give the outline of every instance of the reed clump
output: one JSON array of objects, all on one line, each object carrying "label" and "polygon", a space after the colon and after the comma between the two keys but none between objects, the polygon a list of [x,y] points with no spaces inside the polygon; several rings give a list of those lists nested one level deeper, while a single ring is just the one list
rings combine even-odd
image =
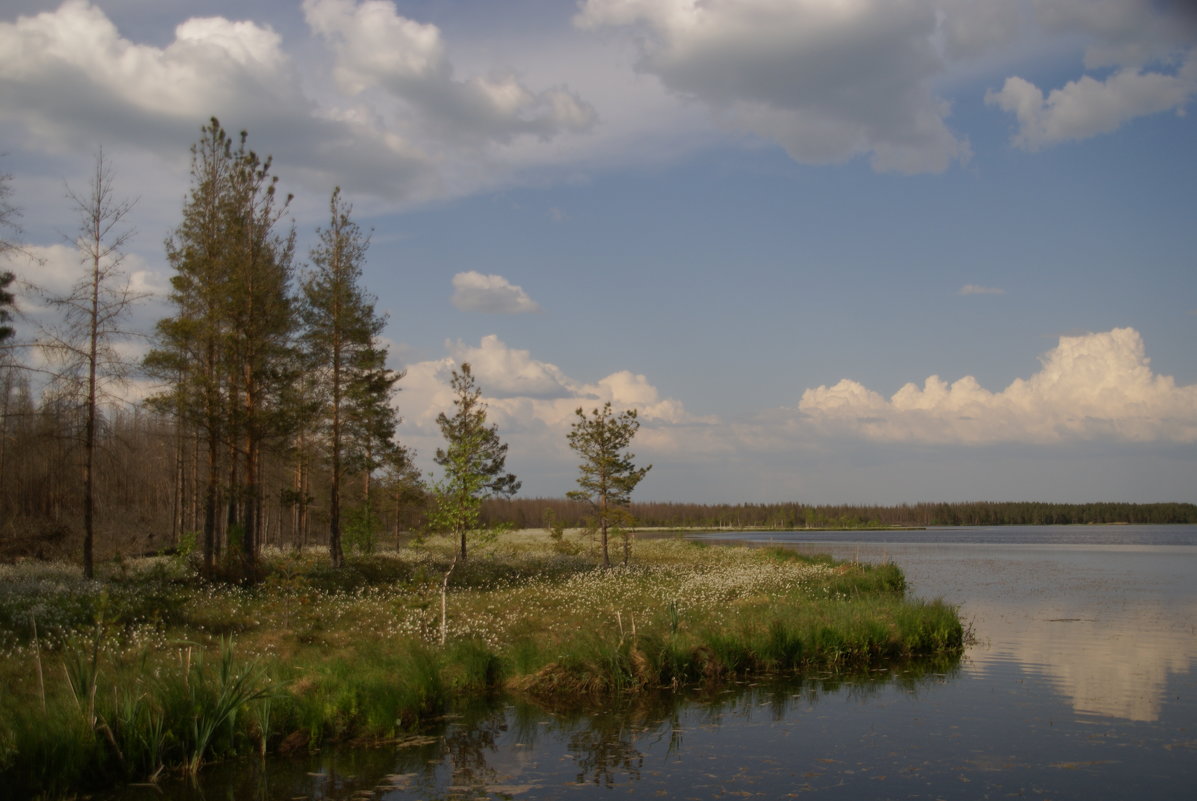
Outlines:
[{"label": "reed clump", "polygon": [[447,541],[351,560],[344,569],[332,570],[318,553],[270,553],[263,582],[250,587],[206,581],[181,560],[151,559],[110,566],[91,582],[67,566],[0,565],[0,768],[0,781],[21,797],[56,797],[172,771],[195,772],[208,762],[236,755],[313,748],[334,740],[386,740],[411,732],[458,700],[507,691],[548,702],[567,697],[626,694],[718,682],[751,673],[814,671],[831,676],[919,655],[959,656],[964,632],[954,607],[906,598],[904,579],[896,566],[837,563],[784,550],[700,546],[677,538],[640,542],[632,565],[602,571],[580,543],[568,548],[542,535],[504,538],[455,567],[445,585],[453,544]]}]

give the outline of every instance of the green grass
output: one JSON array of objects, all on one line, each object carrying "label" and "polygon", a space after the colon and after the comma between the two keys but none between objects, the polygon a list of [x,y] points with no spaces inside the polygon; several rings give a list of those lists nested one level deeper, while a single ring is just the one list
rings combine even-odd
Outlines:
[{"label": "green grass", "polygon": [[504,538],[454,569],[446,595],[445,644],[441,639],[441,585],[453,548],[447,541],[353,560],[341,570],[327,568],[323,554],[269,554],[265,581],[253,588],[202,582],[184,562],[159,559],[109,566],[97,581],[85,582],[73,568],[29,564],[0,567],[0,680],[9,691],[0,697],[0,780],[20,795],[54,797],[154,775],[164,769],[196,772],[206,762],[238,754],[315,747],[332,740],[384,740],[408,733],[458,700],[507,690],[549,704],[568,698],[626,695],[722,682],[746,674],[818,671],[832,677],[919,655],[959,655],[964,635],[955,608],[905,598],[902,572],[892,565],[843,564],[779,549],[703,547],[674,538],[637,543],[633,566],[601,571],[579,543],[556,544],[543,535]]}]

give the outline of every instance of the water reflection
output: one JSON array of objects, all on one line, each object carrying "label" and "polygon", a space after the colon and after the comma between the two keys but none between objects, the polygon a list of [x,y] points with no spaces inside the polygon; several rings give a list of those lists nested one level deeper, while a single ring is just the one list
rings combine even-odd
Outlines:
[{"label": "water reflection", "polygon": [[907,532],[786,533],[719,535],[718,539],[785,545],[808,553],[828,553],[837,558],[876,562],[895,561],[904,569],[914,594],[960,604],[964,616],[972,622],[978,642],[967,654],[971,672],[996,673],[1013,670],[1045,680],[1080,714],[1143,722],[1160,721],[1172,678],[1190,675],[1197,660],[1197,526],[1015,526],[980,529],[935,529]]},{"label": "water reflection", "polygon": [[614,705],[546,707],[512,697],[464,708],[415,737],[382,749],[330,751],[312,756],[213,767],[201,776],[201,784],[128,789],[113,801],[252,799],[263,801],[413,801],[417,799],[545,799],[629,796],[698,799],[807,795],[835,799],[1035,796],[1056,799],[1189,799],[1197,779],[1197,670],[1197,527],[1188,527],[1187,545],[1046,544],[1040,531],[1032,543],[843,543],[801,546],[846,558],[898,561],[916,595],[958,603],[978,638],[961,662],[937,661],[856,676],[811,676],[802,681],[752,683],[643,696]]},{"label": "water reflection", "polygon": [[969,652],[975,670],[987,670],[1008,662],[1025,671],[1041,674],[1070,702],[1075,712],[1145,722],[1159,721],[1171,677],[1188,673],[1197,659],[1197,639],[1192,626],[1197,617],[1197,603],[1168,606],[1156,604],[1117,609],[1096,605],[1081,608],[1029,607],[1025,603],[993,604],[985,610],[984,633],[991,638]]},{"label": "water reflection", "polygon": [[[695,689],[685,693],[649,693],[607,704],[545,704],[511,697],[469,707],[430,726],[425,732],[383,748],[338,750],[302,758],[278,759],[212,766],[196,782],[167,782],[158,787],[131,787],[108,798],[112,801],[251,799],[258,801],[315,801],[384,799],[392,801],[534,797],[551,798],[564,789],[632,790],[639,785],[653,786],[661,794],[671,785],[712,780],[710,742],[725,729],[733,739],[746,723],[762,719],[765,725],[806,718],[825,697],[861,703],[886,692],[915,698],[924,687],[943,684],[960,671],[959,658],[939,658],[908,663],[896,668],[849,675],[783,679]],[[694,735],[701,744],[694,754],[688,753],[686,737]],[[664,775],[661,765],[671,765],[676,773]]]},{"label": "water reflection", "polygon": [[1113,546],[1105,544],[1021,545],[887,544],[883,547],[845,544],[825,549],[865,560],[895,560],[903,567],[915,593],[960,604],[963,616],[971,622],[978,642],[967,653],[970,672],[1014,671],[1040,677],[1069,702],[1075,713],[1146,722],[1159,721],[1173,677],[1189,675],[1197,661],[1197,599],[1193,579],[1197,572],[1197,548],[1177,546]]}]

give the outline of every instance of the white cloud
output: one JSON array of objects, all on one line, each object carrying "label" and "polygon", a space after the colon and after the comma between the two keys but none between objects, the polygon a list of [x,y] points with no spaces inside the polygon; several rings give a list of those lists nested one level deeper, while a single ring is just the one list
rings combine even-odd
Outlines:
[{"label": "white cloud", "polygon": [[469,362],[479,382],[491,397],[520,397],[553,398],[569,394],[573,383],[554,365],[532,359],[529,351],[509,347],[494,334],[484,336],[476,348],[459,341],[445,343],[454,363]]},{"label": "white cloud", "polygon": [[335,57],[334,75],[343,91],[353,96],[377,87],[417,112],[423,122],[443,137],[509,142],[518,135],[532,135],[547,140],[563,132],[589,131],[598,119],[593,108],[565,86],[556,86],[535,93],[522,84],[514,72],[499,70],[458,81],[438,28],[402,17],[391,0],[303,0],[304,16],[312,30],[332,47]]},{"label": "white cloud", "polygon": [[435,421],[438,412],[452,412],[451,371],[463,361],[471,362],[490,416],[510,446],[511,468],[537,477],[527,487],[531,494],[563,492],[571,486],[575,460],[565,440],[577,408],[594,409],[609,399],[618,410],[636,408],[642,425],[634,446],[640,462],[658,464],[653,486],[672,488],[660,498],[775,499],[818,489],[839,499],[861,499],[845,488],[859,481],[875,481],[867,491],[894,503],[939,490],[920,483],[919,475],[899,477],[890,474],[916,444],[955,450],[945,464],[971,466],[972,473],[956,475],[944,468],[952,494],[978,495],[979,464],[1010,458],[1009,444],[1026,445],[1040,454],[1035,460],[1014,461],[1029,475],[1042,475],[1043,450],[1058,449],[1062,465],[1075,462],[1080,444],[1197,442],[1197,385],[1177,387],[1172,377],[1153,375],[1139,334],[1130,328],[1060,339],[1059,345],[1043,357],[1040,371],[997,392],[988,391],[970,376],[950,384],[933,375],[921,385],[908,384],[888,399],[851,379],[805,391],[798,407],[771,409],[740,420],[723,420],[691,414],[680,399],[665,397],[645,375],[621,370],[594,381],[582,381],[491,334],[474,345],[447,341],[445,358],[410,363],[398,401],[406,420],[401,435],[432,470],[431,456],[443,443]]},{"label": "white cloud", "polygon": [[910,382],[888,399],[852,380],[806,390],[797,408],[807,423],[822,433],[848,433],[868,440],[968,444],[1007,442],[1047,443],[1092,440],[1197,442],[1197,385],[1178,387],[1172,377],[1152,374],[1140,334],[1129,327],[1103,333],[1061,337],[1058,346],[1043,357],[1041,370],[1028,379],[1018,379],[1001,392],[989,392],[970,375],[950,384],[933,375],[920,387]]},{"label": "white cloud", "polygon": [[1034,151],[1066,141],[1084,139],[1113,131],[1135,118],[1172,110],[1183,115],[1186,105],[1197,92],[1197,8],[1188,2],[1154,2],[1150,0],[1038,0],[1035,5],[1035,21],[1047,32],[1062,36],[1081,37],[1086,41],[1084,65],[1088,70],[1109,69],[1113,71],[1102,79],[1087,74],[1048,92],[1020,76],[1009,76],[1000,90],[987,91],[985,102],[1015,115],[1019,126],[1011,141],[1023,150]]},{"label": "white cloud", "polygon": [[[22,347],[20,360],[35,371],[34,386],[39,388],[63,366],[52,353],[33,344],[74,340],[75,334],[65,329],[64,311],[54,300],[65,299],[87,274],[90,265],[83,262],[79,251],[68,244],[47,246],[31,245],[24,247],[31,259],[7,266],[18,276],[15,288],[17,317],[14,323],[17,341]],[[127,375],[120,379],[107,369],[101,379],[103,402],[138,402],[154,391],[153,383],[138,377],[138,366],[150,347],[148,335],[156,322],[168,313],[163,302],[167,289],[157,274],[147,269],[145,262],[137,254],[125,254],[118,271],[110,273],[105,289],[117,295],[127,286],[133,298],[120,318],[109,321],[110,330],[105,336],[106,346]]]},{"label": "white cloud", "polygon": [[174,41],[164,48],[138,44],[123,38],[101,9],[83,0],[68,0],[56,10],[0,24],[0,79],[11,98],[0,107],[4,116],[22,118],[35,136],[67,149],[82,138],[86,143],[118,131],[123,136],[136,136],[137,126],[146,126],[143,142],[158,134],[164,126],[191,130],[217,110],[236,116],[293,118],[306,110],[291,63],[282,50],[280,37],[270,28],[250,22],[233,22],[220,18],[193,18],[177,26]]},{"label": "white cloud", "polygon": [[1050,92],[1046,97],[1037,86],[1017,76],[1008,78],[1000,91],[987,91],[985,101],[1017,116],[1019,128],[1012,140],[1016,146],[1031,152],[1064,141],[1085,139],[1115,130],[1134,118],[1174,109],[1180,110],[1197,91],[1197,50],[1185,65],[1176,75],[1130,69],[1120,70],[1102,82],[1086,75]]},{"label": "white cloud", "polygon": [[636,409],[646,430],[659,429],[654,440],[660,445],[680,434],[668,432],[674,427],[714,424],[714,419],[692,416],[678,399],[663,398],[646,376],[622,370],[590,383],[569,377],[556,365],[534,359],[529,351],[510,347],[494,335],[486,335],[474,347],[459,340],[445,343],[448,357],[409,364],[398,401],[417,437],[436,439],[435,418],[442,411],[451,411],[453,398],[449,385],[450,373],[463,362],[469,362],[493,418],[503,428],[539,437],[536,449],[558,450],[578,407],[591,408],[610,401],[617,410]]},{"label": "white cloud", "polygon": [[[313,30],[331,53],[286,42],[270,25],[215,17],[184,19],[164,46],[127,39],[99,6],[84,0],[67,0],[57,9],[0,22],[0,123],[11,123],[20,147],[65,158],[102,142],[108,150],[167,160],[180,168],[203,123],[215,114],[230,131],[250,131],[251,145],[271,154],[283,179],[324,194],[333,185],[345,185],[403,206],[468,194],[508,182],[520,171],[561,157],[547,146],[565,134],[592,130],[598,118],[593,108],[565,85],[530,90],[512,69],[499,67],[458,80],[438,27],[399,17],[393,3],[310,0],[304,7]],[[323,81],[323,58],[336,81]]]},{"label": "white cloud", "polygon": [[876,170],[912,173],[941,171],[970,154],[967,142],[947,127],[948,104],[933,94],[931,82],[946,69],[935,42],[939,34],[935,4],[870,0],[830,3],[813,0],[708,0],[587,0],[576,17],[576,25],[590,29],[606,27],[633,28],[638,32],[639,70],[657,76],[673,93],[705,103],[730,124],[780,143],[795,160],[810,163],[837,163],[868,153]]},{"label": "white cloud", "polygon": [[452,280],[454,291],[451,299],[454,306],[462,311],[504,314],[516,314],[536,312],[541,309],[521,287],[512,284],[500,275],[484,274],[474,271],[467,271],[455,275]]},{"label": "white cloud", "polygon": [[692,460],[723,449],[725,443],[718,439],[716,420],[690,415],[679,400],[663,397],[645,376],[622,370],[588,384],[568,376],[555,365],[534,359],[529,351],[507,346],[497,336],[487,335],[475,347],[459,341],[446,342],[448,357],[409,364],[397,401],[405,420],[400,436],[406,445],[416,448],[423,468],[436,473],[431,457],[444,444],[435,418],[442,412],[452,414],[454,396],[449,385],[452,372],[464,361],[469,362],[487,407],[488,419],[499,427],[500,436],[510,446],[508,467],[525,479],[529,470],[542,482],[525,487],[531,494],[562,493],[572,486],[576,463],[566,439],[579,407],[589,411],[610,400],[617,411],[636,409],[642,425],[634,446],[642,464],[664,457]]},{"label": "white cloud", "polygon": [[973,284],[966,284],[958,292],[959,295],[967,296],[970,295],[1005,295],[1004,289]]}]

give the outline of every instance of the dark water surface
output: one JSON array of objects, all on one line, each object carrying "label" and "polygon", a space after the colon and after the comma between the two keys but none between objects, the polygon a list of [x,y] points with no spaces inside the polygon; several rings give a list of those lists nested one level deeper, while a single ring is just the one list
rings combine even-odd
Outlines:
[{"label": "dark water surface", "polygon": [[1197,791],[1197,526],[963,528],[905,532],[813,532],[719,535],[717,539],[766,542],[863,561],[896,561],[905,571],[914,595],[957,603],[977,638],[958,664],[926,664],[848,678],[742,684],[705,696],[644,698],[627,707],[565,713],[500,700],[448,719],[421,737],[390,747],[213,767],[198,784],[129,789],[114,797],[124,801],[148,799],[389,799],[533,799],[634,797],[684,799],[764,798],[897,799],[915,798],[1193,799]]}]

